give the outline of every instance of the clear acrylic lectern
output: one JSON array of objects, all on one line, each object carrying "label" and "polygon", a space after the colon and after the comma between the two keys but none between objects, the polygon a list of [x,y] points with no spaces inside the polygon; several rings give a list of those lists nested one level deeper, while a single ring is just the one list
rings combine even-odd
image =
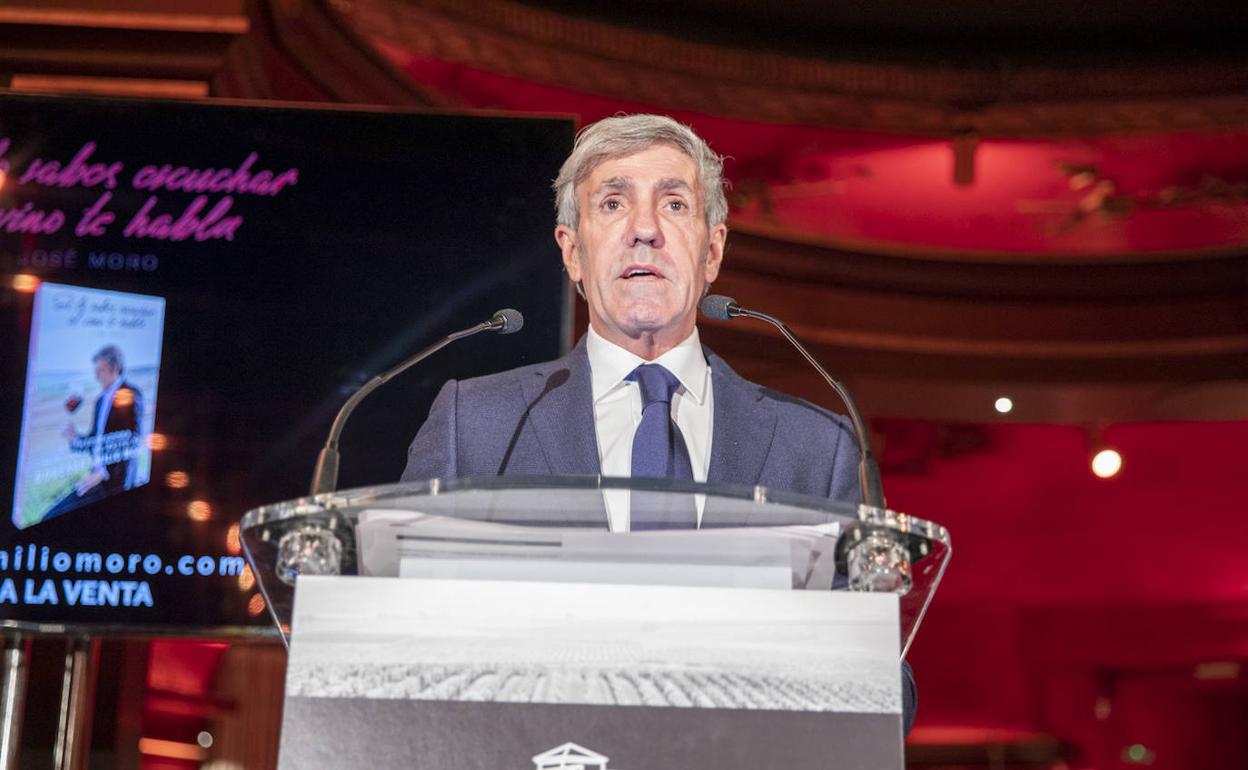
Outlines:
[{"label": "clear acrylic lectern", "polygon": [[246,513],[241,528],[248,559],[289,648],[279,770],[333,767],[533,767],[537,770],[671,768],[835,767],[844,770],[902,770],[903,708],[900,664],[948,563],[951,542],[943,527],[896,512],[750,487],[592,477],[494,477],[379,486],[270,505]]},{"label": "clear acrylic lectern", "polygon": [[[240,525],[245,551],[275,621],[288,640],[296,576],[305,575],[425,576],[563,580],[604,582],[697,585],[774,583],[787,568],[793,589],[887,592],[899,594],[902,655],[908,649],[952,555],[948,530],[937,524],[890,510],[748,486],[593,476],[569,477],[496,477],[441,480],[367,487],[273,504],[247,512]],[[628,505],[633,523],[629,533],[610,532],[606,505]],[[667,524],[672,518],[697,521],[697,528]]]}]

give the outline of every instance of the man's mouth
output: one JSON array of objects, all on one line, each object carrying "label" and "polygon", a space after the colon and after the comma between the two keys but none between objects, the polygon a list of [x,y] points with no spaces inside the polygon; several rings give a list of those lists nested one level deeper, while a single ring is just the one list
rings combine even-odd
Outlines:
[{"label": "man's mouth", "polygon": [[630,265],[622,271],[619,277],[626,280],[649,279],[661,279],[665,276],[652,265]]}]

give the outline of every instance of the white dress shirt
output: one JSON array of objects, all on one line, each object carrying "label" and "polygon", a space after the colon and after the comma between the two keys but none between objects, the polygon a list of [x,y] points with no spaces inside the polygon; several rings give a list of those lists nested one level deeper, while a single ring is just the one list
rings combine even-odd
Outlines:
[{"label": "white dress shirt", "polygon": [[[672,415],[683,436],[689,455],[694,481],[705,482],[709,468],[713,423],[713,393],[711,372],[702,349],[696,327],[685,340],[653,361],[648,361],[598,335],[591,326],[587,338],[587,352],[591,370],[592,392],[597,443],[602,475],[607,476],[630,477],[633,439],[642,416],[642,401],[638,383],[624,379],[638,366],[647,363],[661,364],[680,381],[681,387],[674,393],[671,405]],[[605,490],[604,495],[611,531],[628,532],[630,523],[629,494],[628,490]],[[700,523],[703,506],[703,495],[697,497],[697,514]]]}]

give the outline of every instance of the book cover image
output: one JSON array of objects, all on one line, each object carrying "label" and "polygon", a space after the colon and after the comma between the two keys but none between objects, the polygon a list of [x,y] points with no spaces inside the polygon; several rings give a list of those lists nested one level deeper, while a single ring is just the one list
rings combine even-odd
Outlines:
[{"label": "book cover image", "polygon": [[158,297],[46,283],[40,285],[34,300],[12,516],[15,526],[22,529],[147,483],[151,474],[151,450],[148,438],[153,431],[164,321],[165,299]]}]

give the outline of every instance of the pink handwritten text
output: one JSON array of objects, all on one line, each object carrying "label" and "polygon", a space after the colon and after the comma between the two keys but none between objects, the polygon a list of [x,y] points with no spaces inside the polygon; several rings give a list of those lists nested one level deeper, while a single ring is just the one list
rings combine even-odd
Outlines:
[{"label": "pink handwritten text", "polygon": [[92,206],[84,210],[84,214],[75,228],[75,233],[78,237],[91,236],[101,236],[105,234],[107,225],[115,220],[115,214],[103,209],[111,199],[112,193],[104,192]]},{"label": "pink handwritten text", "polygon": [[165,190],[177,192],[247,194],[274,196],[288,185],[296,184],[298,180],[298,168],[292,168],[278,174],[268,170],[253,171],[252,168],[258,159],[258,154],[252,151],[236,169],[191,168],[183,166],[153,165],[144,166],[134,176],[132,184],[137,189],[151,191]]},{"label": "pink handwritten text", "polygon": [[232,205],[233,199],[229,196],[222,197],[208,213],[201,216],[201,212],[208,206],[208,197],[202,195],[196,197],[176,220],[169,214],[151,215],[159,199],[152,195],[125,227],[122,234],[126,237],[138,237],[172,241],[182,241],[192,238],[197,241],[223,239],[232,241],[243,220],[241,216],[226,216]]},{"label": "pink handwritten text", "polygon": [[0,209],[0,231],[11,233],[52,234],[58,231],[64,225],[65,219],[64,213],[57,209],[46,211],[33,208],[33,203],[27,202],[21,208]]},{"label": "pink handwritten text", "polygon": [[65,188],[80,185],[87,188],[95,187],[102,183],[109,189],[115,189],[117,184],[116,176],[123,168],[123,163],[87,163],[96,148],[95,142],[88,142],[80,148],[68,165],[62,166],[58,161],[39,158],[33,160],[18,180],[21,185],[32,181],[41,185]]},{"label": "pink handwritten text", "polygon": [[[98,147],[96,141],[86,141],[68,162],[42,157],[32,159],[24,169],[14,169],[10,180],[24,186],[102,188],[94,203],[82,209],[80,218],[72,225],[75,236],[82,238],[107,236],[117,221],[126,221],[121,236],[126,238],[183,241],[234,240],[245,219],[232,209],[237,195],[274,196],[298,184],[300,172],[295,166],[282,170],[259,167],[259,153],[250,151],[238,165],[220,168],[157,164],[144,165],[126,180],[126,165],[121,162],[92,162]],[[40,209],[38,201],[0,209],[0,232],[48,235],[58,232],[68,220],[61,209]],[[127,181],[132,189],[149,193],[145,203],[134,214],[110,210],[115,203],[115,190]],[[12,145],[12,139],[0,135],[0,187],[12,165],[7,155]],[[196,196],[188,204],[163,202],[164,193],[181,193]]]}]

